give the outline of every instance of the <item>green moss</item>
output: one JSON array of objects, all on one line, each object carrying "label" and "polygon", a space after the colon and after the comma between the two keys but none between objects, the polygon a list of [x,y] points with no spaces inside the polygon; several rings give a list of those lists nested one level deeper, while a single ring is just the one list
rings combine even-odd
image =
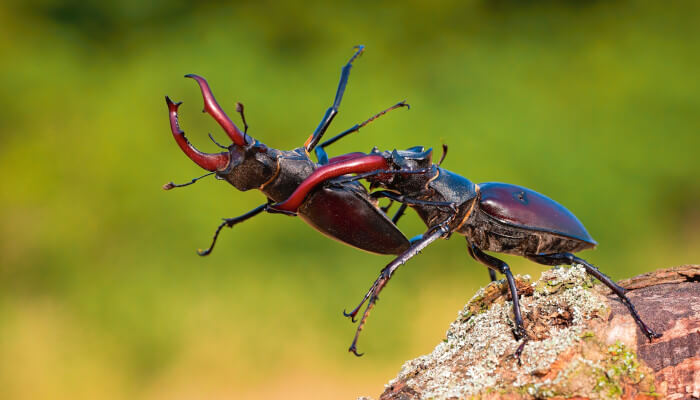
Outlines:
[{"label": "green moss", "polygon": [[[623,392],[622,385],[626,382],[638,384],[647,376],[641,371],[639,362],[635,353],[619,341],[607,348],[608,357],[599,368],[594,368],[594,372],[597,374],[595,390],[601,394],[607,395],[607,397],[619,397]],[[657,396],[653,383],[650,382],[646,394]]]},{"label": "green moss", "polygon": [[611,356],[610,359],[613,363],[612,370],[616,376],[626,375],[626,376],[635,378],[634,382],[638,382],[642,379],[637,372],[639,365],[636,356],[636,354],[630,351],[620,342],[616,342],[616,344],[609,347],[608,351]]}]

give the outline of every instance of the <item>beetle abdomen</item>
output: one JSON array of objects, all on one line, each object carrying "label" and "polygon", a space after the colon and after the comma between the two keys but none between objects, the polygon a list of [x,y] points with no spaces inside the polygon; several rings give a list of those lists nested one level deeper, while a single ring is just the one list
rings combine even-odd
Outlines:
[{"label": "beetle abdomen", "polygon": [[555,252],[574,252],[593,247],[597,244],[576,217],[564,207],[545,196],[524,187],[509,184],[491,182],[479,184],[479,203],[460,233],[465,234],[470,242],[485,250],[522,255]]},{"label": "beetle abdomen", "polygon": [[568,252],[574,253],[594,246],[593,244],[567,236],[541,230],[535,230],[517,226],[497,220],[480,208],[476,208],[470,215],[468,221],[458,231],[467,237],[468,242],[483,250],[524,256],[534,254]]},{"label": "beetle abdomen", "polygon": [[358,184],[348,184],[345,188],[322,187],[309,194],[305,201],[298,209],[298,216],[318,231],[331,238],[362,250],[378,254],[400,254],[410,246],[408,239],[398,229],[384,213],[369,201],[365,188]]}]

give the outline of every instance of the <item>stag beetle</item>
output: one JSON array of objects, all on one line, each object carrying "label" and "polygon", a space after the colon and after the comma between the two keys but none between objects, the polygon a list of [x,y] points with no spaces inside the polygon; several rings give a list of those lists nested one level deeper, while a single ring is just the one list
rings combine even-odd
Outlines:
[{"label": "stag beetle", "polygon": [[[528,340],[524,327],[515,280],[508,265],[501,260],[485,253],[489,251],[518,255],[544,265],[581,264],[587,272],[609,287],[628,309],[637,324],[649,340],[661,337],[644,323],[622,288],[587,261],[572,254],[598,245],[581,223],[571,212],[553,200],[530,189],[512,184],[493,182],[476,184],[457,174],[440,167],[442,160],[437,164],[432,163],[432,148],[414,147],[404,151],[379,151],[375,148],[367,156],[357,152],[352,156],[358,165],[372,157],[381,156],[385,162],[381,169],[365,172],[358,168],[355,176],[342,177],[331,181],[331,186],[342,185],[364,179],[369,182],[371,188],[383,188],[370,194],[373,199],[386,198],[402,204],[392,220],[396,224],[407,206],[413,208],[428,227],[425,233],[411,240],[411,246],[385,267],[357,307],[344,315],[354,320],[365,301],[366,307],[349,350],[358,356],[356,346],[359,335],[378,296],[398,268],[438,238],[449,238],[454,231],[466,237],[468,253],[477,261],[487,266],[493,282],[496,270],[505,275],[512,296],[516,339],[523,339],[515,354],[518,358]],[[274,206],[289,212],[291,200]],[[311,192],[313,187],[300,187],[299,191]],[[291,198],[299,198],[301,193],[294,193]],[[309,181],[316,179],[313,173]],[[447,149],[444,145],[443,159]]]},{"label": "stag beetle", "polygon": [[[354,247],[377,254],[400,254],[410,246],[410,242],[369,196],[365,187],[357,182],[351,182],[316,188],[317,184],[326,179],[318,177],[343,175],[346,170],[354,172],[375,170],[384,167],[384,159],[379,155],[365,157],[359,162],[353,158],[363,153],[353,153],[329,159],[325,151],[326,147],[341,138],[358,130],[393,109],[410,106],[403,101],[346,130],[322,143],[318,143],[336,115],[344,93],[353,61],[363,52],[364,46],[357,46],[354,54],[341,70],[341,76],[333,104],[329,107],[318,126],[302,147],[289,151],[278,150],[267,146],[248,135],[242,104],[238,103],[236,109],[241,115],[244,125],[243,132],[235,125],[218,104],[206,80],[199,76],[191,74],[185,76],[198,82],[204,101],[204,112],[210,114],[226,133],[233,143],[223,152],[216,154],[203,153],[191,145],[180,128],[178,120],[178,108],[181,103],[175,103],[166,96],[171,129],[174,139],[185,154],[200,167],[211,172],[180,185],[170,182],[162,187],[167,190],[189,185],[204,177],[213,174],[242,191],[258,189],[268,198],[267,202],[240,216],[233,218],[225,218],[216,230],[211,244],[208,249],[199,252],[200,256],[210,254],[223,227],[232,227],[263,212],[297,215],[314,228],[329,237]],[[311,186],[317,190],[304,198],[290,197],[296,189]],[[273,207],[275,202],[281,202],[289,199],[295,201],[296,207]],[[314,163],[308,155],[314,149],[320,163]],[[306,180],[313,172],[317,173],[315,180]]]},{"label": "stag beetle", "polygon": [[[382,271],[358,306],[345,315],[354,321],[363,304],[367,303],[349,351],[359,356],[356,346],[359,335],[380,293],[398,268],[438,238],[448,238],[454,231],[466,237],[469,253],[474,259],[487,266],[492,280],[496,279],[495,270],[505,275],[512,295],[517,339],[523,339],[515,354],[519,355],[527,341],[514,278],[507,263],[483,252],[490,251],[520,255],[543,265],[582,264],[587,272],[612,289],[626,306],[643,333],[650,339],[660,337],[643,322],[622,288],[588,262],[571,254],[597,245],[575,215],[556,202],[532,190],[514,185],[494,182],[475,184],[463,177],[440,167],[447,150],[444,146],[443,158],[435,165],[432,161],[432,150],[421,147],[381,152],[375,148],[368,154],[359,152],[328,158],[325,148],[339,139],[358,130],[388,111],[408,105],[403,101],[319,144],[320,140],[338,111],[353,62],[364,50],[360,46],[343,68],[335,98],[315,130],[302,147],[287,152],[270,148],[248,135],[242,104],[238,103],[236,109],[241,115],[244,125],[242,133],[217,103],[205,79],[196,75],[185,75],[196,80],[204,98],[204,111],[210,114],[224,130],[232,141],[226,152],[211,154],[200,152],[189,143],[179,126],[177,113],[179,105],[166,96],[172,134],[183,152],[198,165],[211,172],[184,184],[167,183],[163,189],[187,186],[206,176],[214,174],[242,191],[258,189],[269,198],[267,202],[238,217],[225,219],[216,230],[210,247],[198,254],[210,254],[223,227],[232,227],[263,212],[297,215],[324,235],[368,252],[398,255]],[[425,233],[409,241],[395,225],[410,205],[429,228]],[[378,201],[381,197],[402,204],[392,219],[385,214],[389,207],[379,208]],[[371,193],[357,181],[368,180],[371,189],[383,188]],[[312,162],[309,154],[314,150],[319,163]]]}]

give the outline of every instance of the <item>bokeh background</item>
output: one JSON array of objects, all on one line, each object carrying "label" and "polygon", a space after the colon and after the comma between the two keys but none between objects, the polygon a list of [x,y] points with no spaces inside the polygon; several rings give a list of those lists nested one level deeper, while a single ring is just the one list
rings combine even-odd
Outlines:
[{"label": "bokeh background", "polygon": [[[264,1],[231,4],[227,2],[55,0],[7,0],[0,3],[0,175],[0,399],[41,399],[350,398],[378,394],[404,361],[432,350],[459,309],[488,278],[485,269],[470,259],[460,236],[433,245],[401,269],[374,310],[358,347],[367,354],[359,359],[346,352],[355,328],[340,312],[355,305],[390,258],[366,254],[322,237],[298,219],[265,214],[222,234],[214,254],[200,259],[194,250],[207,245],[220,218],[239,215],[262,202],[259,192],[240,193],[226,183],[209,178],[187,188],[164,193],[160,186],[168,181],[185,182],[202,172],[179,151],[169,132],[164,94],[183,101],[180,120],[190,139],[202,150],[216,151],[206,132],[225,142],[225,135],[201,109],[202,102],[195,84],[181,75],[195,72],[208,78],[220,102],[234,119],[234,101],[244,102],[252,135],[274,148],[289,149],[301,146],[333,99],[340,71],[356,44],[366,44],[366,53],[356,61],[340,112],[328,134],[338,132],[405,98],[412,110],[397,110],[329,149],[331,154],[422,145],[438,150],[443,142],[451,147],[444,166],[477,182],[502,181],[521,184],[553,197],[577,214],[601,245],[581,254],[616,279],[675,265],[700,262],[700,40],[700,3],[639,1],[533,1],[355,2],[345,5]],[[514,271],[539,276],[542,266],[506,256]],[[410,237],[424,229],[412,214],[399,224]]]}]

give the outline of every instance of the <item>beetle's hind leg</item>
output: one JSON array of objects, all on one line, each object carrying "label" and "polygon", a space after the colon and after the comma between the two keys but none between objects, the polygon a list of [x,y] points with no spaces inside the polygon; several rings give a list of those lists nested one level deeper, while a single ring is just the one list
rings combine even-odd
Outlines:
[{"label": "beetle's hind leg", "polygon": [[558,265],[567,264],[571,265],[575,264],[579,264],[583,265],[587,273],[593,276],[607,286],[619,297],[621,301],[628,309],[633,318],[644,334],[650,340],[663,336],[655,332],[645,324],[637,312],[633,304],[626,295],[627,290],[617,284],[610,278],[604,274],[593,265],[582,259],[570,253],[556,253],[552,254],[528,255],[525,257],[540,264],[553,266]]}]

